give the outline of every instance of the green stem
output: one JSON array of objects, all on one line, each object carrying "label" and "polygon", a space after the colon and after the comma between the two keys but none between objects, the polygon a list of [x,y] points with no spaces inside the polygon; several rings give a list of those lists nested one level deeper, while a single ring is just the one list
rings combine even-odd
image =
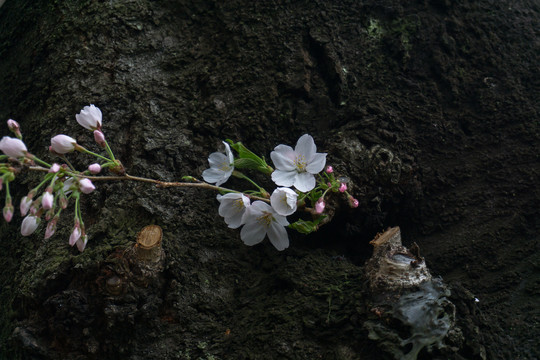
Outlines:
[{"label": "green stem", "polygon": [[116,160],[110,147],[107,141],[105,139],[105,148],[106,150],[113,162]]},{"label": "green stem", "polygon": [[39,164],[50,168],[52,165],[49,164],[36,157],[35,154],[34,156],[33,154],[31,159],[36,162],[39,163]]},{"label": "green stem", "polygon": [[261,193],[265,194],[267,193],[265,189],[261,187],[251,179],[241,172],[234,170],[233,173],[234,176],[239,178],[244,179],[248,181],[256,187]]},{"label": "green stem", "polygon": [[[102,159],[108,162],[112,160],[110,159],[105,157],[99,154],[93,152],[83,147],[80,147],[80,150],[78,150],[87,154],[89,154]],[[113,160],[114,162],[114,156],[112,156],[113,158],[112,162]],[[109,154],[111,155],[113,154]]]}]

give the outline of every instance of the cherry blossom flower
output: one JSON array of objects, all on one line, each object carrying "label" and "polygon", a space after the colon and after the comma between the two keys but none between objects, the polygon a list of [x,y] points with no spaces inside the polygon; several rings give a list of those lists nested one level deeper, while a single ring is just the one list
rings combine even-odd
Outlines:
[{"label": "cherry blossom flower", "polygon": [[25,156],[27,152],[27,149],[23,141],[19,139],[13,138],[5,136],[0,141],[0,150],[6,155],[13,158],[20,158]]},{"label": "cherry blossom flower", "polygon": [[74,186],[75,180],[73,177],[70,177],[66,179],[63,184],[63,189],[62,189],[65,195],[69,195],[73,190],[77,190],[76,189]]},{"label": "cherry blossom flower", "polygon": [[220,203],[218,211],[220,216],[224,217],[225,222],[229,228],[235,229],[239,227],[244,224],[243,219],[246,210],[250,205],[250,201],[248,197],[243,194],[239,193],[228,193],[222,196],[220,194],[217,198]]},{"label": "cherry blossom flower", "polygon": [[66,135],[61,134],[54,136],[51,140],[51,147],[53,151],[59,154],[65,154],[74,151],[77,144],[76,140]]},{"label": "cherry blossom flower", "polygon": [[32,234],[37,228],[40,222],[39,218],[33,215],[27,215],[22,222],[21,227],[21,234],[24,236],[28,236]]},{"label": "cherry blossom flower", "polygon": [[225,154],[219,152],[215,152],[210,155],[208,160],[210,165],[210,168],[203,171],[202,175],[205,181],[209,183],[214,183],[219,186],[227,181],[232,174],[234,170],[234,157],[232,152],[228,143],[224,142],[223,143],[225,146]]},{"label": "cherry blossom flower", "polygon": [[99,108],[92,104],[90,106],[86,106],[81,110],[79,114],[76,115],[76,119],[79,124],[85,128],[93,131],[101,128],[102,122],[102,114]]},{"label": "cherry blossom flower", "polygon": [[254,201],[246,210],[244,217],[245,224],[241,231],[240,235],[243,242],[247,245],[251,246],[261,242],[267,234],[270,241],[277,250],[281,251],[285,249],[289,246],[289,240],[287,232],[285,228],[289,224],[285,217],[276,213],[272,207],[263,201]]},{"label": "cherry blossom flower", "polygon": [[326,153],[316,153],[316,146],[312,137],[307,134],[303,134],[298,140],[294,150],[290,146],[279,144],[270,155],[276,169],[272,174],[272,179],[277,185],[289,187],[293,186],[301,192],[307,192],[313,189],[316,183],[314,175],[323,170],[326,162]]},{"label": "cherry blossom flower", "polygon": [[297,200],[298,194],[293,190],[289,188],[284,187],[280,187],[274,190],[270,198],[272,208],[280,215],[285,216],[291,215],[296,211],[297,207]]}]

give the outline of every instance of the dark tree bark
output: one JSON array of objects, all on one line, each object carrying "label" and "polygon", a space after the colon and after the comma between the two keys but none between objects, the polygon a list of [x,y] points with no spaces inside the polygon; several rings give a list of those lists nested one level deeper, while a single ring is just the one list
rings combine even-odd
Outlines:
[{"label": "dark tree bark", "polygon": [[[367,0],[357,1],[215,1],[163,0],[76,1],[8,0],[0,9],[0,119],[16,118],[31,152],[46,160],[50,136],[61,133],[76,137],[78,142],[96,151],[91,134],[78,126],[73,116],[91,102],[103,111],[105,136],[130,174],[174,181],[185,175],[199,176],[207,165],[207,157],[226,138],[237,140],[269,159],[269,152],[278,144],[294,145],[299,136],[309,132],[338,173],[349,177],[361,206],[353,210],[337,200],[334,221],[309,236],[291,234],[291,248],[279,253],[266,241],[252,248],[243,245],[236,230],[228,229],[218,215],[215,193],[196,189],[161,189],[145,183],[125,182],[97,183],[97,190],[82,201],[90,243],[81,255],[67,244],[73,216],[65,213],[56,236],[43,241],[44,226],[28,238],[19,234],[20,217],[1,225],[0,357],[14,359],[231,359],[339,359],[384,358],[364,328],[365,321],[377,316],[368,305],[363,266],[371,254],[370,239],[389,226],[400,226],[406,246],[417,242],[430,270],[450,284],[462,334],[449,341],[455,348],[421,353],[420,358],[531,359],[539,357],[539,248],[539,53],[540,9],[536,1],[428,1]],[[132,247],[140,230],[151,223],[162,227],[164,257],[153,267],[138,267]],[[24,173],[11,186],[17,200],[36,184],[38,175]],[[85,157],[69,157],[79,167],[87,165]],[[232,180],[230,187],[243,185],[239,180]]]}]

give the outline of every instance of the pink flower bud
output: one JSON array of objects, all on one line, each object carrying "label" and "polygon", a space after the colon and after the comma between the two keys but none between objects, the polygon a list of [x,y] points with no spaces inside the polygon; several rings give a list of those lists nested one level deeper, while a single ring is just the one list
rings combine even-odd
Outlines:
[{"label": "pink flower bud", "polygon": [[32,234],[37,228],[40,222],[40,220],[38,217],[31,215],[25,217],[21,225],[21,234],[24,236],[28,236]]},{"label": "pink flower bud", "polygon": [[97,144],[105,149],[106,145],[104,133],[99,130],[95,130],[94,133],[94,138]]},{"label": "pink flower bud", "polygon": [[61,168],[59,164],[55,163],[52,163],[54,164],[50,167],[49,172],[50,173],[57,173],[60,169]]},{"label": "pink flower bud", "polygon": [[48,191],[47,191],[43,194],[42,198],[42,202],[41,202],[43,209],[47,210],[52,208],[53,204],[54,197],[52,193]]},{"label": "pink flower bud", "polygon": [[81,236],[81,231],[80,226],[78,222],[77,221],[70,236],[69,241],[69,245],[72,246],[78,241]]},{"label": "pink flower bud", "polygon": [[0,150],[6,155],[10,157],[16,158],[20,158],[25,156],[27,152],[27,148],[22,140],[5,136],[0,141]]},{"label": "pink flower bud", "polygon": [[64,195],[60,195],[59,200],[60,207],[63,209],[65,209],[67,208],[68,202],[67,197]]},{"label": "pink flower bud", "polygon": [[96,163],[95,163],[88,166],[88,169],[92,174],[96,174],[100,173],[101,169],[101,168],[100,164]]},{"label": "pink flower bud", "polygon": [[8,127],[10,131],[11,131],[15,134],[17,138],[21,139],[22,137],[21,131],[20,130],[20,126],[18,122],[12,119],[9,119],[7,122]]},{"label": "pink flower bud", "polygon": [[54,213],[54,209],[49,209],[45,214],[45,220],[48,221],[53,217]]},{"label": "pink flower bud", "polygon": [[347,199],[349,200],[349,205],[353,208],[357,208],[359,205],[359,201],[351,196]]},{"label": "pink flower bud", "polygon": [[339,186],[339,191],[343,193],[343,192],[347,191],[347,185],[345,183],[341,183],[340,188]]},{"label": "pink flower bud", "polygon": [[55,216],[47,225],[44,239],[48,239],[49,238],[55,233],[56,229],[56,225],[59,218],[58,216]]},{"label": "pink flower bud", "polygon": [[325,207],[325,203],[323,198],[322,197],[316,202],[315,207],[315,209],[317,214],[321,214],[324,211]]},{"label": "pink flower bud", "polygon": [[3,177],[0,177],[0,192],[2,190],[3,186],[3,179],[4,181]]},{"label": "pink flower bud", "polygon": [[87,129],[92,130],[100,129],[102,122],[102,114],[99,108],[92,104],[89,106],[85,106],[76,117],[77,122],[82,126]]},{"label": "pink flower bud", "polygon": [[20,202],[20,210],[21,216],[26,216],[32,204],[32,198],[27,196],[26,196],[22,198]]},{"label": "pink flower bud", "polygon": [[330,174],[334,172],[333,167],[331,166],[327,166],[325,172],[326,170],[326,173]]},{"label": "pink flower bud", "polygon": [[54,136],[51,140],[51,147],[53,151],[59,154],[65,154],[74,151],[77,144],[76,140],[66,135],[61,134]]},{"label": "pink flower bud", "polygon": [[80,252],[83,252],[87,244],[88,238],[88,237],[86,234],[78,239],[76,243],[77,247]]},{"label": "pink flower bud", "polygon": [[95,187],[90,180],[86,178],[82,178],[84,179],[79,180],[79,187],[80,191],[84,193],[84,194],[88,194],[95,190]]},{"label": "pink flower bud", "polygon": [[14,132],[18,130],[20,130],[20,126],[17,121],[13,120],[14,119],[9,119],[7,122],[8,127],[10,131]]},{"label": "pink flower bud", "polygon": [[14,209],[12,205],[7,203],[3,210],[3,215],[6,222],[10,222],[12,220]]},{"label": "pink flower bud", "polygon": [[41,203],[41,201],[42,197],[39,197],[39,198],[35,200],[31,203],[30,210],[29,210],[31,215],[36,215],[40,207]]}]

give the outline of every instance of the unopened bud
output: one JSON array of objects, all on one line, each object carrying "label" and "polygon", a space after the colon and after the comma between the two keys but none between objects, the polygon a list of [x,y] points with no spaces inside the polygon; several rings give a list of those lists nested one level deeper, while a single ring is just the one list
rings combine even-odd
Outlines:
[{"label": "unopened bud", "polygon": [[47,189],[47,191],[43,194],[41,204],[44,210],[52,209],[54,200],[54,197],[52,193],[52,189]]},{"label": "unopened bud", "polygon": [[100,173],[101,169],[101,168],[100,164],[96,163],[95,163],[88,166],[88,169],[92,174],[96,174]]},{"label": "unopened bud", "polygon": [[21,139],[22,137],[21,131],[20,130],[20,126],[18,122],[12,119],[8,119],[7,123],[9,130],[13,132],[17,138]]},{"label": "unopened bud", "polygon": [[45,235],[45,237],[43,238],[47,239],[49,238],[55,233],[56,229],[56,225],[59,218],[60,217],[56,216],[47,224]]},{"label": "unopened bud", "polygon": [[14,208],[13,207],[11,204],[6,204],[6,205],[3,209],[3,215],[6,222],[10,222],[12,220]]},{"label": "unopened bud", "polygon": [[99,130],[95,130],[94,133],[94,138],[97,144],[103,148],[107,147],[106,146],[105,136],[104,136],[103,132]]},{"label": "unopened bud", "polygon": [[331,166],[327,166],[325,172],[326,170],[326,173],[330,174],[334,172],[333,167]]},{"label": "unopened bud", "polygon": [[80,180],[79,181],[79,190],[85,194],[89,194],[96,189],[95,188],[90,179],[84,178]]},{"label": "unopened bud", "polygon": [[351,196],[349,196],[348,201],[349,201],[349,205],[353,208],[357,208],[359,205],[359,201]]},{"label": "unopened bud", "polygon": [[32,234],[37,228],[41,220],[37,217],[32,215],[27,215],[29,216],[26,216],[21,225],[21,234],[24,236],[28,236]]},{"label": "unopened bud", "polygon": [[60,194],[59,201],[60,206],[62,209],[66,209],[68,204],[68,201],[66,196],[62,194],[61,196]]},{"label": "unopened bud", "polygon": [[325,203],[323,198],[322,197],[316,202],[315,207],[315,209],[317,214],[321,214],[324,211],[325,207]]},{"label": "unopened bud", "polygon": [[55,163],[50,167],[49,172],[50,173],[57,173],[60,169],[61,168],[59,164]]},{"label": "unopened bud", "polygon": [[343,192],[347,191],[347,185],[345,183],[341,183],[340,188],[339,186],[339,191],[343,193]]},{"label": "unopened bud", "polygon": [[22,198],[20,202],[20,210],[21,216],[26,216],[32,204],[32,200],[29,193],[29,195]]}]

